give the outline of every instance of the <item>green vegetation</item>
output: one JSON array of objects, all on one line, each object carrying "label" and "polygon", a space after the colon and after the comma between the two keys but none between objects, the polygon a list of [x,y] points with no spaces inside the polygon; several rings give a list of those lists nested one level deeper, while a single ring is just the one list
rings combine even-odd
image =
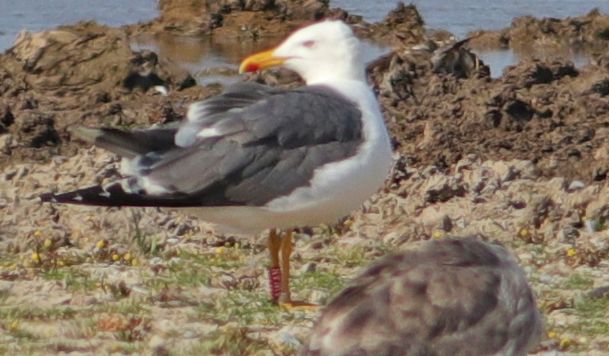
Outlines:
[{"label": "green vegetation", "polygon": [[605,40],[609,40],[609,28],[606,28],[598,32],[598,37]]},{"label": "green vegetation", "polygon": [[578,273],[574,273],[570,275],[564,283],[564,288],[570,289],[583,290],[589,290],[593,286],[594,282],[592,278]]}]

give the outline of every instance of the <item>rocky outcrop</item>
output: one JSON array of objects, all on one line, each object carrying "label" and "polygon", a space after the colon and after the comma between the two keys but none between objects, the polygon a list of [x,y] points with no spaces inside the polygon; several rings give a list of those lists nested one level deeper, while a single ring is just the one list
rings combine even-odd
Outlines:
[{"label": "rocky outcrop", "polygon": [[[22,32],[13,47],[0,56],[0,132],[10,136],[11,144],[2,150],[5,154],[0,153],[0,164],[21,159],[47,159],[54,154],[73,151],[65,128],[74,124],[80,124],[96,126],[114,124],[130,125],[151,123],[175,119],[175,112],[183,109],[169,110],[153,88],[158,87],[160,92],[172,93],[188,89],[200,92],[205,89],[191,88],[197,83],[187,71],[149,51],[135,51],[131,49],[129,39],[124,31],[90,22],[85,22],[69,26],[63,26],[53,30],[37,33]],[[159,113],[168,113],[166,118],[159,117]]]},{"label": "rocky outcrop", "polygon": [[577,70],[571,62],[528,60],[507,68],[503,76],[491,81],[483,65],[470,76],[435,71],[429,53],[405,48],[391,54],[371,67],[371,77],[378,89],[397,149],[407,156],[411,165],[431,164],[443,169],[453,165],[466,154],[475,153],[486,159],[526,159],[535,162],[546,176],[559,176],[586,181],[605,180],[609,165],[595,158],[602,151],[609,134],[609,104],[605,99],[605,84],[608,75],[597,67],[591,66]]},{"label": "rocky outcrop", "polygon": [[472,47],[479,49],[511,48],[520,51],[555,51],[562,48],[582,49],[603,52],[609,42],[609,16],[603,14],[596,8],[584,16],[570,17],[565,19],[549,18],[538,18],[531,16],[519,17],[513,20],[510,27],[497,31],[479,31],[473,34]]},{"label": "rocky outcrop", "polygon": [[290,31],[301,22],[319,19],[329,12],[328,1],[322,0],[197,0],[160,0],[159,5],[160,15],[158,19],[142,26],[136,26],[137,31],[144,31],[150,33],[171,32],[181,35],[200,35],[204,34],[234,38],[249,39],[255,39],[260,36],[280,36]]}]

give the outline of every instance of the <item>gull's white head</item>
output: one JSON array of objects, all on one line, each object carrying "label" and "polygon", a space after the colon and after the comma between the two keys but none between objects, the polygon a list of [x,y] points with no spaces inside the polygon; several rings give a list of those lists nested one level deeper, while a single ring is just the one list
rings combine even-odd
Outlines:
[{"label": "gull's white head", "polygon": [[295,32],[276,48],[253,55],[245,59],[240,66],[240,72],[251,72],[274,66],[282,66],[296,72],[309,84],[345,79],[360,80],[365,80],[365,68],[362,60],[360,42],[353,33],[350,27],[341,21],[334,21],[328,20],[305,27]]}]

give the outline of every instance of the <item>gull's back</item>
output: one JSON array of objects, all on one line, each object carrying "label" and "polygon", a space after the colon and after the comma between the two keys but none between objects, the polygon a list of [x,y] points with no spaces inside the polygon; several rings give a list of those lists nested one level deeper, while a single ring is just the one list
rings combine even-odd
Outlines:
[{"label": "gull's back", "polygon": [[303,355],[525,355],[538,341],[542,328],[541,318],[532,292],[521,268],[503,247],[471,238],[427,242],[421,249],[386,257],[373,265],[357,278],[326,307],[313,330],[309,343],[300,351]]}]

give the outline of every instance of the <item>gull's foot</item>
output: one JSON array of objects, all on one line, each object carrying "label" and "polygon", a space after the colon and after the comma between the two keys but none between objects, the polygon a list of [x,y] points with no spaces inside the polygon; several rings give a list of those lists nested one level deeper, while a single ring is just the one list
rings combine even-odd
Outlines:
[{"label": "gull's foot", "polygon": [[309,303],[302,301],[295,301],[291,300],[290,296],[282,293],[279,299],[278,305],[283,309],[290,311],[312,311],[310,312],[318,311],[320,307],[319,305]]},{"label": "gull's foot", "polygon": [[279,302],[279,306],[283,309],[287,310],[288,311],[304,311],[315,312],[319,310],[321,306],[314,304],[309,303],[302,301],[289,301],[287,302]]}]

